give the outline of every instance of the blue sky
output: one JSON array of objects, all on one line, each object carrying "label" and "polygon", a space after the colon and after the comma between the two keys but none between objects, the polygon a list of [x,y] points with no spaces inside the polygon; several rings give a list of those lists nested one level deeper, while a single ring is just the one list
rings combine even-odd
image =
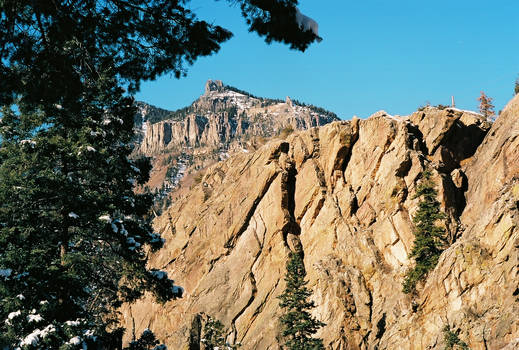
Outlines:
[{"label": "blue sky", "polygon": [[189,69],[187,77],[178,80],[171,76],[164,76],[155,81],[144,83],[136,98],[167,109],[175,109],[188,105],[202,93],[206,79],[220,79],[225,83],[264,97],[283,98],[287,96],[331,110],[343,119],[349,119],[354,115],[366,117],[382,108],[392,114],[407,115],[423,104],[450,104],[451,95],[455,96],[457,108],[477,110],[477,98],[482,89],[493,99],[498,112],[513,96],[514,81],[519,75],[519,0],[497,0],[493,2],[477,0],[438,0],[434,1],[398,0],[368,0],[362,1],[332,0],[328,1],[300,0],[300,11],[318,21],[322,43],[314,44],[304,53],[293,51],[286,46],[275,43],[268,45],[257,34],[249,33],[237,7],[230,7],[225,0],[192,0],[190,6],[199,16],[209,22],[221,25],[234,32],[234,37],[223,45],[217,54],[199,59]]}]

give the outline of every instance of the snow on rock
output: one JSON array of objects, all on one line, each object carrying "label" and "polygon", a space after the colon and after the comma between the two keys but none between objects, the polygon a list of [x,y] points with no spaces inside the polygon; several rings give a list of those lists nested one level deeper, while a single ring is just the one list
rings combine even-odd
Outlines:
[{"label": "snow on rock", "polygon": [[480,113],[473,111],[468,110],[464,110],[453,107],[450,107],[447,109],[465,113],[476,115],[483,117],[484,117],[484,115]]}]

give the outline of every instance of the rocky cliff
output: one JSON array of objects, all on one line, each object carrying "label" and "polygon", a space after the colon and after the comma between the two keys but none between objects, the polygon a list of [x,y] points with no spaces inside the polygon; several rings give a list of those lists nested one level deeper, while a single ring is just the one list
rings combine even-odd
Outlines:
[{"label": "rocky cliff", "polygon": [[[169,115],[162,116],[165,120],[157,122],[145,121],[143,138],[140,148],[140,152],[147,155],[155,155],[162,151],[183,147],[204,147],[208,146],[215,149],[227,148],[230,142],[236,140],[245,141],[253,136],[270,137],[278,133],[283,129],[289,127],[295,130],[300,130],[322,125],[339,119],[334,114],[312,106],[300,105],[294,103],[287,97],[286,101],[275,100],[256,97],[248,93],[226,85],[218,80],[210,80],[206,82],[205,93],[190,106]],[[149,110],[144,105],[142,109],[144,120]]]},{"label": "rocky cliff", "polygon": [[[327,324],[318,333],[328,349],[444,349],[445,325],[472,349],[518,349],[519,342],[519,100],[518,95],[503,111],[492,126],[476,114],[452,109],[426,108],[407,117],[392,117],[382,111],[365,120],[342,121],[290,135],[287,139],[268,143],[255,152],[238,154],[207,169],[200,183],[181,195],[165,213],[155,221],[155,227],[167,240],[164,248],[150,259],[153,266],[167,271],[185,290],[184,298],[162,305],[154,304],[149,297],[122,309],[123,325],[137,334],[148,326],[172,349],[200,349],[200,329],[208,315],[223,321],[229,342],[242,342],[242,349],[278,349],[280,342],[278,297],[284,289],[285,264],[290,250],[303,251],[308,281],[317,307],[313,315]],[[410,296],[402,292],[403,277],[413,262],[408,258],[414,241],[412,218],[417,209],[416,188],[425,167],[432,169],[442,209],[448,216],[444,223],[448,232],[450,245],[442,254],[436,267]]]},{"label": "rocky cliff", "polygon": [[272,137],[284,138],[295,130],[302,130],[339,120],[335,114],[321,108],[291,100],[288,96],[284,101],[259,97],[225,84],[218,80],[207,80],[204,94],[190,105],[176,111],[169,111],[141,102],[136,103],[140,111],[135,117],[137,137],[136,156],[145,155],[151,157],[153,166],[149,182],[145,186],[155,193],[155,209],[159,212],[171,202],[170,191],[178,187],[181,180],[188,185],[193,179],[193,174],[197,171],[234,154],[254,151]]}]

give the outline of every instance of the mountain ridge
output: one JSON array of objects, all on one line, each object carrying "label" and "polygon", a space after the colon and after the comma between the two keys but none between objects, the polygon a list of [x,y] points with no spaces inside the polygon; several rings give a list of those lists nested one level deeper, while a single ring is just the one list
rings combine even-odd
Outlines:
[{"label": "mountain ridge", "polygon": [[153,157],[153,169],[148,187],[153,191],[159,191],[158,198],[165,198],[170,190],[178,185],[181,178],[236,153],[254,151],[271,137],[285,137],[295,130],[302,130],[339,120],[335,114],[321,108],[293,101],[288,97],[284,100],[262,98],[228,85],[219,80],[208,80],[205,85],[205,92],[190,105],[175,111],[169,111],[140,102],[136,103],[140,112],[136,115],[137,143],[135,155]]},{"label": "mountain ridge", "polygon": [[[406,117],[394,117],[380,111],[366,120],[338,121],[316,128],[295,132],[283,139],[273,140],[251,153],[240,153],[208,167],[198,183],[180,193],[171,207],[155,220],[155,229],[166,238],[165,248],[151,257],[151,266],[166,270],[186,291],[185,298],[160,306],[146,298],[122,310],[124,326],[135,325],[137,332],[149,326],[167,345],[177,349],[185,349],[190,335],[199,333],[207,315],[223,321],[228,341],[242,343],[244,349],[278,349],[280,345],[278,296],[284,288],[284,266],[290,251],[302,249],[310,287],[317,307],[312,314],[327,324],[317,334],[329,349],[443,349],[446,326],[473,349],[513,349],[519,337],[519,302],[517,296],[519,253],[519,97],[515,97],[493,125],[474,112],[427,107]],[[414,238],[412,218],[419,202],[414,196],[422,171],[431,168],[442,210],[448,218],[443,222],[450,244],[441,255],[437,266],[419,285],[415,296],[402,293],[402,281],[412,262],[409,257]]]}]

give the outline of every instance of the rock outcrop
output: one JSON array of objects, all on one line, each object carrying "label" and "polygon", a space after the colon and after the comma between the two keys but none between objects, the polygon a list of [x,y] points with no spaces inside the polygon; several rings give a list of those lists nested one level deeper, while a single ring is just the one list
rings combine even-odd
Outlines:
[{"label": "rock outcrop", "polygon": [[181,116],[177,115],[173,118],[160,121],[155,123],[145,122],[143,139],[138,152],[151,156],[170,149],[177,149],[181,147],[210,147],[214,149],[228,148],[229,143],[234,140],[244,140],[253,136],[270,137],[276,135],[284,128],[290,127],[295,130],[300,130],[322,125],[338,120],[333,114],[314,107],[293,104],[290,100],[286,102],[255,97],[243,91],[225,85],[219,80],[209,80],[206,84],[205,93],[183,112]]},{"label": "rock outcrop", "polygon": [[[308,282],[317,306],[313,314],[327,325],[318,332],[327,349],[443,349],[446,325],[473,349],[510,349],[518,344],[519,332],[519,95],[507,106],[494,124],[490,125],[477,114],[451,109],[427,108],[408,117],[392,117],[382,111],[365,120],[343,121],[291,134],[287,139],[268,143],[255,152],[239,154],[206,169],[201,182],[175,202],[155,223],[155,227],[166,239],[166,246],[151,258],[151,266],[167,271],[185,290],[185,297],[159,306],[149,297],[122,308],[123,326],[138,333],[148,327],[172,349],[199,349],[201,344],[188,339],[198,339],[207,314],[225,324],[227,340],[242,343],[242,349],[278,349],[280,341],[278,298],[285,286],[283,278],[289,250],[303,250]],[[414,241],[412,217],[417,208],[416,188],[425,167],[431,168],[443,210],[448,215],[445,224],[451,244],[442,254],[436,268],[420,283],[416,295],[402,293],[403,276],[412,263],[409,256]],[[220,88],[209,86],[210,93]]]}]

